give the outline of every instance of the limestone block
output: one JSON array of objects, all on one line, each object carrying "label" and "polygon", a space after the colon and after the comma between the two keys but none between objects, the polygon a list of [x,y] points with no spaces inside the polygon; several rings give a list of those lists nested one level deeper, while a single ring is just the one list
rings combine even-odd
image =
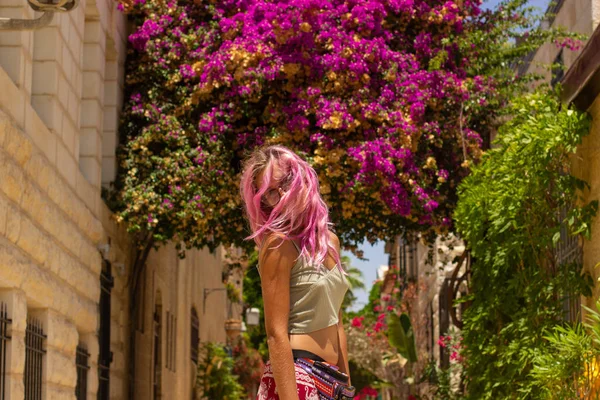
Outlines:
[{"label": "limestone block", "polygon": [[45,400],[75,400],[75,386],[71,387],[65,387],[53,385],[47,385],[45,392],[46,393]]},{"label": "limestone block", "polygon": [[59,35],[59,31],[57,27],[50,26],[34,31],[34,36],[33,59],[36,61],[47,61],[56,60],[62,53],[62,47],[63,43]]},{"label": "limestone block", "polygon": [[43,227],[42,221],[46,218],[46,214],[47,210],[45,207],[44,196],[31,182],[27,182],[27,186],[26,186],[20,206],[21,206],[21,209],[28,213],[32,220],[39,223],[39,225]]},{"label": "limestone block", "polygon": [[99,157],[101,149],[102,141],[99,133],[96,128],[82,128],[80,138],[80,156],[86,156]]},{"label": "limestone block", "polygon": [[57,62],[53,60],[54,61],[35,61],[33,64],[33,73],[32,90],[33,94],[42,95],[56,95],[58,91],[59,72]]},{"label": "limestone block", "polygon": [[90,71],[97,70],[105,65],[105,52],[104,47],[102,43],[95,42],[93,43],[84,43],[83,58],[83,71]]},{"label": "limestone block", "polygon": [[7,381],[6,392],[7,399],[24,399],[25,396],[24,391],[24,383],[22,374],[16,375],[10,373],[7,377]]},{"label": "limestone block", "polygon": [[103,117],[104,115],[103,124],[103,131],[109,131],[113,132],[117,131],[118,124],[117,111],[116,106],[109,106],[105,107]]},{"label": "limestone block", "polygon": [[[79,147],[75,148],[76,138],[79,133],[75,128],[73,116],[70,114],[65,114],[64,117],[62,135],[62,139],[68,152],[74,160],[78,157],[79,153]],[[68,91],[71,92],[71,90]]]},{"label": "limestone block", "polygon": [[[74,124],[74,130],[80,126],[80,99],[79,95],[80,89],[75,89],[80,87],[82,85],[75,80],[75,71],[72,72],[71,89],[69,92],[68,107],[68,112]],[[78,153],[78,148],[76,148],[76,149]],[[77,135],[74,136],[77,137]]]},{"label": "limestone block", "polygon": [[107,62],[106,63],[106,74],[105,79],[108,81],[115,81],[118,79],[119,75],[119,66],[117,61],[116,60],[112,60]]},{"label": "limestone block", "polygon": [[2,287],[20,287],[28,272],[31,262],[13,245],[5,239],[0,237],[0,282]]},{"label": "limestone block", "polygon": [[16,331],[12,325],[13,330],[11,332],[11,340],[8,344],[6,371],[8,375],[18,376],[23,374],[24,370],[26,346],[25,345],[25,331]]},{"label": "limestone block", "polygon": [[6,133],[6,137],[4,143],[4,148],[11,157],[16,160],[19,165],[23,166],[31,156],[32,150],[32,143],[17,127],[11,124],[7,126]]},{"label": "limestone block", "polygon": [[20,235],[21,227],[21,216],[19,210],[11,205],[10,205],[7,213],[6,236],[7,239],[14,243],[18,241]]},{"label": "limestone block", "polygon": [[95,206],[96,200],[100,195],[99,191],[99,187],[95,187],[87,180],[83,174],[78,173],[77,180],[77,185],[76,189],[78,197],[83,201],[89,210],[93,210]]},{"label": "limestone block", "polygon": [[61,132],[62,129],[63,111],[58,102],[56,96],[52,95],[38,95],[34,94],[31,98],[31,103],[34,109],[47,128],[56,132]]},{"label": "limestone block", "polygon": [[104,87],[105,94],[104,99],[104,106],[117,106],[117,100],[120,89],[116,80],[112,80],[110,81],[106,81]]},{"label": "limestone block", "polygon": [[68,184],[71,188],[76,188],[76,179],[78,171],[78,167],[73,156],[62,142],[63,141],[57,141],[57,168],[59,172],[65,179]]},{"label": "limestone block", "polygon": [[66,79],[64,73],[59,73],[58,78],[57,89],[58,99],[63,109],[68,109],[68,102],[69,96],[70,86]]},{"label": "limestone block", "polygon": [[[0,93],[3,93],[0,97],[0,109],[6,112],[9,116],[15,120],[18,126],[24,126],[25,106],[23,95],[19,89],[11,79],[7,71],[0,67]],[[2,60],[2,56],[0,53],[0,60]]]},{"label": "limestone block", "polygon": [[55,287],[53,280],[49,274],[42,270],[35,264],[31,263],[28,272],[25,276],[25,280],[21,286],[21,289],[40,305],[47,305],[53,297],[57,296],[55,289],[61,290]]},{"label": "limestone block", "polygon": [[8,75],[16,86],[22,86],[24,79],[23,72],[24,74],[23,64],[25,60],[24,50],[20,47],[0,47],[0,65]]},{"label": "limestone block", "polygon": [[62,315],[54,310],[48,310],[46,325],[47,340],[46,342],[49,348],[51,347],[55,352],[60,352],[64,355],[70,358],[75,358],[76,349],[79,337],[77,330],[74,324]]},{"label": "limestone block", "polygon": [[102,158],[102,183],[109,183],[114,181],[116,176],[116,157],[112,157],[108,156]]},{"label": "limestone block", "polygon": [[99,162],[96,158],[88,156],[84,156],[80,158],[79,163],[80,169],[83,175],[88,182],[95,187],[99,187],[101,182],[100,181],[101,172]]},{"label": "limestone block", "polygon": [[23,217],[21,225],[21,231],[17,245],[23,250],[30,255],[32,259],[36,261],[39,265],[43,265],[47,261],[49,244],[44,234],[29,218]]},{"label": "limestone block", "polygon": [[[24,39],[25,32],[21,31],[4,31],[2,36],[0,34],[0,46],[9,46],[20,47]],[[10,17],[4,13],[4,9],[3,12],[3,16]]]},{"label": "limestone block", "polygon": [[[72,30],[73,34],[68,37],[68,46],[72,53],[73,57],[77,62],[80,60],[82,44],[82,32],[78,31],[76,22],[72,24],[73,29]],[[69,17],[73,17],[72,13]]]},{"label": "limestone block", "polygon": [[0,191],[4,192],[5,195],[15,203],[19,204],[23,195],[23,185],[25,182],[25,176],[21,168],[12,162],[4,156],[0,156],[0,165],[2,165],[2,172],[0,172]]},{"label": "limestone block", "polygon": [[38,152],[34,152],[31,157],[25,165],[25,170],[31,179],[35,181],[41,190],[42,192],[36,191],[36,195],[39,196],[38,201],[42,202],[42,197],[46,196],[45,192],[47,191],[50,171],[50,167],[48,162],[42,154]]},{"label": "limestone block", "polygon": [[81,126],[84,127],[89,127],[96,128],[101,131],[102,130],[101,119],[102,110],[101,105],[96,99],[87,99],[82,101]]},{"label": "limestone block", "polygon": [[7,132],[8,129],[10,129],[11,121],[9,117],[3,112],[0,109],[0,148],[2,148],[4,144],[5,139]]},{"label": "limestone block", "polygon": [[2,196],[0,196],[0,236],[5,236],[6,234],[7,215],[8,209],[8,203],[6,199]]},{"label": "limestone block", "polygon": [[104,96],[104,80],[99,71],[95,70],[90,71],[83,71],[83,86],[82,99],[97,99],[101,102],[103,102]]},{"label": "limestone block", "polygon": [[[27,133],[31,138],[36,147],[42,151],[52,165],[54,165],[56,161],[56,136],[50,131],[31,106],[27,105],[26,110],[26,122],[25,129]],[[46,185],[39,184],[42,188]]]},{"label": "limestone block", "polygon": [[80,332],[85,333],[96,332],[98,328],[97,326],[98,318],[98,309],[97,302],[93,302],[79,298],[78,297],[76,305],[73,310],[73,320],[76,321],[77,326]]},{"label": "limestone block", "polygon": [[105,130],[102,134],[102,155],[110,157],[115,156],[116,152],[117,144],[117,135],[116,131],[107,131]]}]

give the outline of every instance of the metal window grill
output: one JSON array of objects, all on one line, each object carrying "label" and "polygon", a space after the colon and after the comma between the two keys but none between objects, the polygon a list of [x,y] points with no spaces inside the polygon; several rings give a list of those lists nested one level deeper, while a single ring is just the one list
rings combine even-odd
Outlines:
[{"label": "metal window grill", "polygon": [[9,326],[13,321],[8,317],[8,308],[6,304],[0,301],[0,399],[5,400],[6,374],[7,346],[8,342],[11,338],[8,332]]},{"label": "metal window grill", "polygon": [[171,313],[167,311],[167,328],[166,326],[167,334],[167,353],[166,368],[174,372],[175,372],[175,365],[176,343],[176,336],[175,332],[176,324],[176,320],[175,316]]},{"label": "metal window grill", "polygon": [[99,344],[98,371],[99,377],[98,400],[108,400],[110,391],[110,365],[112,361],[112,353],[110,350],[111,337],[110,333],[111,329],[111,292],[114,285],[114,280],[111,271],[111,264],[104,260],[101,276],[100,313]]},{"label": "metal window grill", "polygon": [[80,344],[76,349],[76,360],[77,378],[77,382],[75,390],[76,400],[87,400],[87,384],[88,370],[90,369],[89,362],[89,354],[84,346]]},{"label": "metal window grill", "polygon": [[[576,263],[583,266],[583,251],[579,241],[579,235],[571,235],[568,231],[567,225],[563,222],[566,218],[570,207],[566,206],[561,208],[558,212],[559,221],[561,221],[560,232],[560,238],[556,246],[555,252],[556,262],[559,265],[570,263]],[[574,322],[580,321],[581,317],[581,309],[580,296],[576,295],[568,295],[563,301],[563,320]]]},{"label": "metal window grill", "polygon": [[194,363],[198,364],[199,352],[199,318],[196,309],[192,307],[191,316],[191,359]]},{"label": "metal window grill", "polygon": [[160,400],[162,392],[162,306],[157,304],[156,307],[154,317],[154,360],[153,383],[154,400]]},{"label": "metal window grill", "polygon": [[27,322],[25,338],[25,355],[24,378],[24,400],[42,400],[43,357],[46,352],[44,348],[44,344],[46,337],[43,331],[42,323],[39,320],[31,318]]}]

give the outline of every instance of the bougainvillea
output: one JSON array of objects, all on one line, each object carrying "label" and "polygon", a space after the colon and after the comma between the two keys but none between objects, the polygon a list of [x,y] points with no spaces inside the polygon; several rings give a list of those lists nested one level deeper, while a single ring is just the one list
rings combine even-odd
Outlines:
[{"label": "bougainvillea", "polygon": [[130,36],[124,112],[121,126],[120,171],[114,198],[118,219],[127,222],[131,232],[149,232],[155,242],[173,241],[187,247],[216,246],[221,243],[242,244],[247,233],[237,189],[241,158],[253,147],[267,143],[281,143],[303,154],[319,172],[322,192],[331,209],[331,216],[344,245],[350,249],[363,240],[386,239],[404,230],[439,232],[451,229],[456,185],[468,174],[470,165],[479,159],[491,126],[508,94],[527,80],[515,77],[509,65],[551,34],[534,30],[513,46],[507,40],[532,25],[523,6],[525,0],[511,0],[495,11],[481,11],[480,0],[290,0],[286,1],[248,0],[227,1],[177,0],[154,1],[123,1],[118,7],[129,13],[138,27]]}]

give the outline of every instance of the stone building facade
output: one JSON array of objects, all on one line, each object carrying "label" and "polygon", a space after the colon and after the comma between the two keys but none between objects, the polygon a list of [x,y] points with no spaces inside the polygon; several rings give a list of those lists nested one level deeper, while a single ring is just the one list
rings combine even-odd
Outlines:
[{"label": "stone building facade", "polygon": [[[112,0],[82,0],[77,8],[67,13],[57,13],[48,27],[34,31],[0,31],[0,341],[0,357],[6,360],[5,368],[0,360],[0,388],[6,399],[128,399],[130,389],[128,376],[130,335],[137,334],[135,390],[137,399],[190,399],[195,378],[195,346],[198,341],[226,342],[225,320],[231,317],[222,280],[225,251],[221,247],[212,253],[205,249],[190,251],[186,259],[179,260],[172,245],[151,252],[147,262],[140,298],[141,316],[135,322],[129,312],[129,273],[134,252],[124,227],[117,225],[101,196],[101,189],[115,179],[118,115],[123,101],[124,66],[126,54],[127,22]],[[31,19],[37,17],[25,0],[3,0],[0,4],[0,17]]]},{"label": "stone building facade", "polygon": [[[552,3],[546,11],[547,16],[543,23],[547,26],[560,27],[566,28],[568,31],[590,36],[600,21],[600,0],[559,0]],[[561,80],[565,72],[574,62],[581,52],[582,48],[573,51],[566,48],[562,48],[554,43],[546,43],[526,57],[523,64],[518,69],[519,74],[530,72],[541,74],[546,82],[556,83]],[[548,65],[556,64],[554,70],[548,69]],[[565,69],[558,68],[559,64],[565,67]]]}]

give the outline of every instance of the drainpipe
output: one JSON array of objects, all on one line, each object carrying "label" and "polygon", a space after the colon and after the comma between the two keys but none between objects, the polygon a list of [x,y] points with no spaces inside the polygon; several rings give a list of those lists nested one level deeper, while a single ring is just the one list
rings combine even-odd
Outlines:
[{"label": "drainpipe", "polygon": [[59,0],[55,2],[57,0],[27,0],[27,2],[34,11],[43,13],[38,19],[17,19],[0,17],[0,31],[5,30],[13,31],[28,30],[36,30],[48,26],[51,22],[55,12],[68,12],[76,8],[79,4],[79,0]]}]

